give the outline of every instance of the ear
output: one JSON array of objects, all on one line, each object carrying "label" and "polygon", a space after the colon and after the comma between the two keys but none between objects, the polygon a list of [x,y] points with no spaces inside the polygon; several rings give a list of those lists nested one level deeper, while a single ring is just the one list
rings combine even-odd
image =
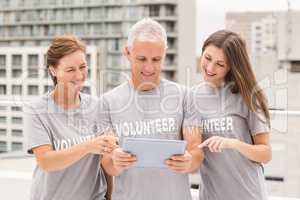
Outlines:
[{"label": "ear", "polygon": [[128,59],[129,59],[130,53],[129,47],[127,46],[125,47],[124,47],[123,51],[123,55]]},{"label": "ear", "polygon": [[52,76],[56,77],[56,72],[53,66],[49,66],[49,70]]}]

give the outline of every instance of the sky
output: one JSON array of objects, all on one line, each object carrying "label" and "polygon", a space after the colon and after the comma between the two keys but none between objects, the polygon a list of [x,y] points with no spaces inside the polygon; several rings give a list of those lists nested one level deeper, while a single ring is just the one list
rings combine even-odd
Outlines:
[{"label": "sky", "polygon": [[[287,10],[288,6],[287,5],[288,0],[197,0],[197,13],[198,17],[197,18],[198,22],[197,31],[197,44],[199,44],[197,50],[198,56],[201,52],[201,47],[204,41],[209,35],[215,31],[220,29],[225,28],[225,13],[229,11],[270,11]],[[296,10],[300,10],[300,0],[290,0],[290,8]]]}]

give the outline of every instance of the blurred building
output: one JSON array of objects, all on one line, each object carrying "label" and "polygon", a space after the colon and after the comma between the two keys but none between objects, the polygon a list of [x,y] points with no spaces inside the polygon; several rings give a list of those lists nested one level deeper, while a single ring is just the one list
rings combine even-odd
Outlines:
[{"label": "blurred building", "polygon": [[275,18],[274,13],[270,12],[229,12],[226,14],[225,25],[226,29],[228,29],[238,33],[243,37],[247,44],[247,49],[250,55],[261,53],[266,53],[271,50],[274,50],[275,46],[276,36],[276,22]]}]

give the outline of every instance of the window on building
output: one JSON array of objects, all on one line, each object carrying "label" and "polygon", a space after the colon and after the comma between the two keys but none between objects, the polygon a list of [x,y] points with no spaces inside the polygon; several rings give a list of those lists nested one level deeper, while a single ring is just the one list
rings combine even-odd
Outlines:
[{"label": "window on building", "polygon": [[34,68],[38,67],[38,55],[32,54],[30,55],[28,55],[28,66],[32,67],[36,67]]},{"label": "window on building", "polygon": [[110,66],[113,68],[118,68],[120,66],[121,62],[121,57],[117,55],[111,55],[110,58]]},{"label": "window on building", "polygon": [[173,49],[177,47],[176,46],[175,39],[173,38],[169,38],[167,39],[168,43],[168,47],[169,49]]},{"label": "window on building", "polygon": [[166,55],[165,64],[168,65],[172,65],[170,66],[175,65],[175,56],[172,54],[168,54]]},{"label": "window on building", "polygon": [[292,60],[291,65],[290,71],[295,73],[299,73],[300,71],[300,61],[293,61]]},{"label": "window on building", "polygon": [[114,41],[114,49],[115,51],[119,51],[120,49],[119,41],[120,40],[116,39]]},{"label": "window on building", "polygon": [[38,86],[36,85],[29,85],[28,88],[28,95],[38,95]]},{"label": "window on building", "polygon": [[18,69],[12,69],[12,77],[14,78],[18,78],[22,76],[22,69],[20,68]]},{"label": "window on building", "polygon": [[27,70],[27,74],[28,78],[38,78],[38,69],[36,68],[28,68]]},{"label": "window on building", "polygon": [[0,78],[5,78],[6,76],[6,69],[0,69]]},{"label": "window on building", "polygon": [[22,111],[22,107],[20,106],[12,106],[11,109],[13,111],[17,111],[18,112]]},{"label": "window on building", "polygon": [[96,35],[102,35],[106,34],[107,30],[104,24],[95,24],[93,28],[93,33]]},{"label": "window on building", "polygon": [[49,74],[48,69],[44,69],[44,78],[48,78],[49,76]]},{"label": "window on building", "polygon": [[7,109],[7,107],[5,106],[0,106],[0,111],[6,111]]},{"label": "window on building", "polygon": [[12,55],[12,66],[14,67],[18,67],[22,66],[22,55]]},{"label": "window on building", "polygon": [[32,55],[28,55],[28,77],[31,78],[37,78],[38,76],[38,55],[34,54],[30,54]]},{"label": "window on building", "polygon": [[21,142],[12,142],[11,145],[11,150],[14,151],[19,151],[23,150],[23,143]]},{"label": "window on building", "polygon": [[0,85],[0,95],[6,95],[7,93],[7,89],[6,85]]},{"label": "window on building", "polygon": [[22,95],[22,85],[12,85],[12,95]]},{"label": "window on building", "polygon": [[6,124],[7,120],[6,116],[0,116],[0,123],[4,124],[5,122]]},{"label": "window on building", "polygon": [[174,32],[175,30],[175,23],[173,22],[166,22],[166,31],[169,32]]},{"label": "window on building", "polygon": [[152,17],[160,16],[160,6],[158,5],[150,5],[149,8],[149,16]]},{"label": "window on building", "polygon": [[44,88],[44,93],[46,93],[53,90],[53,86],[49,85],[45,85]]},{"label": "window on building", "polygon": [[7,142],[5,141],[0,141],[0,153],[8,152],[7,151]]},{"label": "window on building", "polygon": [[0,136],[6,136],[7,134],[7,130],[3,128],[1,128],[0,131]]},{"label": "window on building", "polygon": [[12,129],[11,135],[14,137],[23,137],[23,131],[20,129]]},{"label": "window on building", "polygon": [[175,5],[166,5],[166,16],[175,16]]},{"label": "window on building", "polygon": [[0,55],[0,67],[3,66],[5,67],[6,65],[6,55]]},{"label": "window on building", "polygon": [[11,118],[12,120],[12,124],[22,124],[23,122],[23,121],[22,117],[13,117]]}]

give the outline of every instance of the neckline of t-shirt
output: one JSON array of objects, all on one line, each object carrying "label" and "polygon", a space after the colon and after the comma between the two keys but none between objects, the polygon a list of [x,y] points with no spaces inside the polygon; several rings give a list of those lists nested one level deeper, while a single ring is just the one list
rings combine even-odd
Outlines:
[{"label": "neckline of t-shirt", "polygon": [[79,96],[80,100],[80,104],[79,108],[68,110],[66,110],[57,104],[54,100],[51,94],[55,91],[53,90],[46,93],[47,100],[48,99],[53,106],[54,109],[58,111],[60,112],[58,113],[64,113],[69,115],[76,114],[81,112],[85,104],[84,101],[85,103],[84,93],[83,95],[80,91]]},{"label": "neckline of t-shirt", "polygon": [[145,95],[156,94],[157,92],[160,93],[162,88],[162,86],[165,82],[165,80],[164,79],[160,79],[160,82],[158,86],[150,90],[148,90],[144,91],[135,89],[133,86],[130,82],[129,80],[128,83],[128,84],[131,90],[133,90],[133,92],[139,95]]}]

